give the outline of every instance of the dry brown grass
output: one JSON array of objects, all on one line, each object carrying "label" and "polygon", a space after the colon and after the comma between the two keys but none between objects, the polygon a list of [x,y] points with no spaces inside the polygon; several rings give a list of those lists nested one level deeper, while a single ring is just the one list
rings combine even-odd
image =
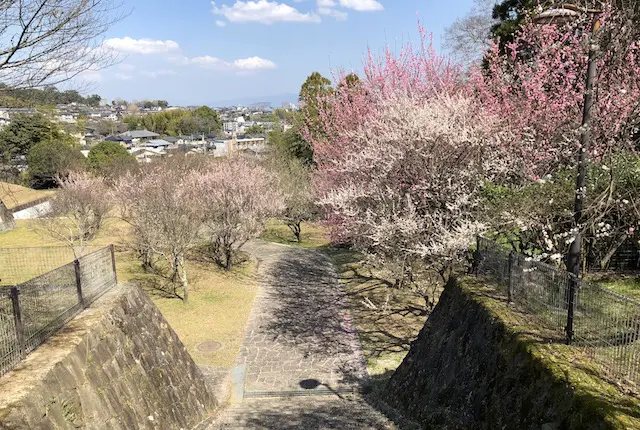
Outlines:
[{"label": "dry brown grass", "polygon": [[10,209],[23,204],[31,202],[44,197],[52,196],[56,192],[53,190],[36,190],[13,184],[2,182],[0,182],[0,200]]},{"label": "dry brown grass", "polygon": [[[230,272],[225,272],[214,265],[197,261],[188,261],[187,267],[191,284],[189,302],[185,304],[180,298],[168,298],[156,288],[167,281],[159,276],[144,272],[132,253],[121,247],[129,232],[128,224],[117,221],[110,221],[91,245],[116,244],[116,262],[119,282],[136,282],[148,293],[188,349],[195,361],[199,364],[228,367],[233,364],[243,338],[243,334],[257,290],[257,284],[254,278],[255,266],[253,262],[244,263]],[[0,234],[0,247],[33,247],[63,245],[40,234],[33,228],[33,220],[19,220],[15,230]],[[195,350],[195,345],[206,340],[213,340],[223,343],[223,348],[213,353],[202,353]],[[59,265],[67,263],[68,253],[61,252],[55,254],[60,260]],[[31,266],[30,261],[26,258],[24,269],[27,276]]]}]

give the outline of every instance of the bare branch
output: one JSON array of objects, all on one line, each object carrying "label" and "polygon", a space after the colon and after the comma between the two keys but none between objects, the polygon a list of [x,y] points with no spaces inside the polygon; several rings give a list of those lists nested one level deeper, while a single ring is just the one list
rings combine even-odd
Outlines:
[{"label": "bare branch", "polygon": [[446,31],[445,36],[445,47],[454,57],[459,62],[463,64],[470,64],[479,61],[490,46],[491,36],[491,28],[496,22],[492,17],[492,11],[496,1],[494,0],[475,0],[474,8],[465,16],[456,20]]},{"label": "bare branch", "polygon": [[118,59],[115,53],[102,47],[102,38],[108,29],[126,15],[121,12],[121,3],[108,0],[9,0],[0,3],[0,80],[9,87],[23,89],[59,84],[70,80],[87,71],[97,71],[116,63]]}]

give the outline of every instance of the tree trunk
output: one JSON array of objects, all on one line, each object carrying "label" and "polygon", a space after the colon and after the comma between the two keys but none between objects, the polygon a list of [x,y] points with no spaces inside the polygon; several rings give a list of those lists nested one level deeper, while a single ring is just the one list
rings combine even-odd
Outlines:
[{"label": "tree trunk", "polygon": [[624,243],[627,240],[628,236],[627,234],[624,234],[609,250],[600,263],[601,269],[605,269],[608,265],[611,259],[615,254],[617,251]]},{"label": "tree trunk", "polygon": [[232,254],[233,254],[231,246],[227,246],[225,251],[226,261],[225,270],[228,271],[231,269],[232,261]]},{"label": "tree trunk", "polygon": [[301,242],[301,222],[291,222],[287,224],[290,229],[294,235],[296,239],[296,242],[299,243]]},{"label": "tree trunk", "polygon": [[180,257],[180,262],[179,262],[181,270],[181,272],[180,276],[183,289],[183,300],[186,304],[188,302],[189,292],[188,277],[187,279],[186,265],[183,257]]}]

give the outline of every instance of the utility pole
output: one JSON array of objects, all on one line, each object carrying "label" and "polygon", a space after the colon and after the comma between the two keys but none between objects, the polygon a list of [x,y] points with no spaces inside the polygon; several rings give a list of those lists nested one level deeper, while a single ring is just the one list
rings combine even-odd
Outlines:
[{"label": "utility pole", "polygon": [[567,344],[571,344],[574,334],[574,318],[575,298],[579,280],[583,242],[583,211],[584,201],[587,193],[589,153],[591,134],[591,115],[594,99],[594,87],[599,47],[596,42],[596,34],[600,26],[599,17],[602,11],[586,9],[573,5],[562,5],[562,7],[542,12],[535,21],[542,23],[548,23],[555,20],[560,21],[574,19],[582,13],[587,13],[593,16],[593,21],[589,41],[588,69],[584,95],[583,113],[580,134],[576,186],[574,204],[574,221],[575,237],[571,244],[567,258],[567,269],[571,274],[569,281],[567,300],[568,313],[566,330]]}]

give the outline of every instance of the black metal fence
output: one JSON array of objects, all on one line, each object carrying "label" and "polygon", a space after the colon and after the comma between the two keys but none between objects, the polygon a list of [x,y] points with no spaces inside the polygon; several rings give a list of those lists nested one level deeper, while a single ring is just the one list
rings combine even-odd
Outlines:
[{"label": "black metal fence", "polygon": [[[102,294],[117,283],[114,250],[113,245],[90,253],[61,266],[19,284],[0,287],[0,376],[9,371],[27,355],[45,341],[68,321]],[[18,273],[15,269],[0,265],[0,278],[4,272]],[[13,248],[12,253],[21,254],[22,248]],[[30,254],[32,250],[26,249],[26,255]],[[48,251],[55,252],[52,247]]]},{"label": "black metal fence", "polygon": [[99,246],[86,246],[73,248],[65,246],[0,248],[0,286],[10,286],[17,285],[42,275],[67,264],[71,263],[75,260],[92,253],[103,248]]},{"label": "black metal fence", "polygon": [[616,251],[611,257],[605,267],[601,267],[601,260],[603,256],[604,250],[597,251],[592,248],[588,247],[589,251],[586,260],[588,271],[593,272],[607,271],[618,272],[636,272],[640,271],[640,248],[638,244],[637,236],[626,240]]},{"label": "black metal fence", "polygon": [[[508,299],[528,314],[532,315],[545,327],[557,333],[559,337],[566,336],[575,347],[581,348],[615,376],[636,384],[640,383],[640,302],[634,300],[597,284],[578,279],[571,274],[550,265],[532,260],[524,255],[512,252],[504,246],[486,238],[479,237],[475,263],[477,274],[489,278]],[[575,285],[572,298],[571,282]]]}]

